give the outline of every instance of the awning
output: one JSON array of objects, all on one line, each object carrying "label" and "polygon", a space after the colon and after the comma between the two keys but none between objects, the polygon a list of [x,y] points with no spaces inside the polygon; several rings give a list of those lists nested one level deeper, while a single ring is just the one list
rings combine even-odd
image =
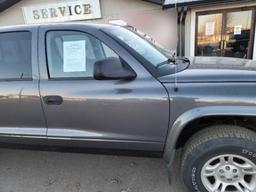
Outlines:
[{"label": "awning", "polygon": [[256,0],[164,0],[163,3],[163,8],[170,8],[177,7],[188,6],[186,7],[200,6],[209,5],[226,3],[235,2],[243,2],[243,3],[255,1]]},{"label": "awning", "polygon": [[157,4],[162,5],[163,5],[164,1],[165,0],[143,0],[146,1]]},{"label": "awning", "polygon": [[0,12],[1,12],[7,9],[18,2],[22,0],[0,0]]},{"label": "awning", "polygon": [[163,4],[165,6],[172,6],[174,7],[176,5],[190,5],[190,4],[203,2],[203,0],[165,0]]}]

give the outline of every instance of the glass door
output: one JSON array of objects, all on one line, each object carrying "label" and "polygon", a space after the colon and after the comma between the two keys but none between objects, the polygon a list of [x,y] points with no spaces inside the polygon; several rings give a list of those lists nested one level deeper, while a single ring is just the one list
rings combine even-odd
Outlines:
[{"label": "glass door", "polygon": [[199,56],[221,56],[221,46],[222,38],[223,14],[219,13],[218,14],[214,14],[200,15],[198,18],[197,34],[196,49],[196,55]]},{"label": "glass door", "polygon": [[247,10],[239,10],[225,10],[213,13],[210,12],[206,13],[199,13],[197,16],[197,28],[196,39],[195,56],[222,56],[227,57],[246,58],[250,59],[252,56],[254,36],[254,30],[255,24],[253,9]]},{"label": "glass door", "polygon": [[243,11],[229,12],[226,14],[225,27],[224,36],[225,34],[225,39],[223,47],[223,56],[230,57],[245,58],[249,58],[251,57],[251,53],[250,46],[254,34],[251,33],[252,29],[252,10],[247,10],[249,11]]}]

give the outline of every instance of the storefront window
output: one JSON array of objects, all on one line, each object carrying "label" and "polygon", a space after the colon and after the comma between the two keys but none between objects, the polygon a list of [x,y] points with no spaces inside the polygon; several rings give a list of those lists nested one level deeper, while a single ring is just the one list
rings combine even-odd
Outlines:
[{"label": "storefront window", "polygon": [[230,57],[248,58],[249,54],[248,56],[251,29],[252,23],[252,12],[251,10],[249,11],[231,12],[227,13],[225,35],[224,55]]},{"label": "storefront window", "polygon": [[197,16],[197,23],[196,46],[196,56],[220,56],[242,58],[252,58],[252,48],[253,40],[254,36],[252,32],[254,31],[253,14],[253,10],[239,10],[231,10],[219,11],[204,13],[199,13]]},{"label": "storefront window", "polygon": [[208,56],[219,56],[221,55],[220,46],[221,39],[222,25],[222,14],[210,14],[208,15],[203,15],[198,17],[198,24],[197,43],[197,55]]}]

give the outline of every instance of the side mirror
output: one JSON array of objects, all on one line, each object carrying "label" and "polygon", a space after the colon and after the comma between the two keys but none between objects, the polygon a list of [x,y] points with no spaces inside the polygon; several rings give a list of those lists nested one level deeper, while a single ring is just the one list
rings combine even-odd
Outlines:
[{"label": "side mirror", "polygon": [[122,61],[121,59],[113,57],[109,57],[111,58],[108,58],[95,62],[94,67],[94,78],[97,80],[132,80],[136,78],[137,76],[135,72],[131,69],[129,65]]}]

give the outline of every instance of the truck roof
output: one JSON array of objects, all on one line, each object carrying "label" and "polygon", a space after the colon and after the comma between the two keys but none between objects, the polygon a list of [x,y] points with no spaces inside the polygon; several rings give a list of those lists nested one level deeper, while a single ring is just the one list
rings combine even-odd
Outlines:
[{"label": "truck roof", "polygon": [[73,26],[77,28],[77,27],[81,26],[85,27],[84,26],[91,28],[98,29],[109,26],[113,26],[114,25],[106,24],[100,24],[84,23],[80,22],[82,23],[56,23],[38,24],[26,24],[18,25],[6,26],[0,27],[0,32],[7,31],[14,31],[30,29],[34,28],[38,28],[42,26],[52,26],[61,27],[65,26],[69,27]]}]

